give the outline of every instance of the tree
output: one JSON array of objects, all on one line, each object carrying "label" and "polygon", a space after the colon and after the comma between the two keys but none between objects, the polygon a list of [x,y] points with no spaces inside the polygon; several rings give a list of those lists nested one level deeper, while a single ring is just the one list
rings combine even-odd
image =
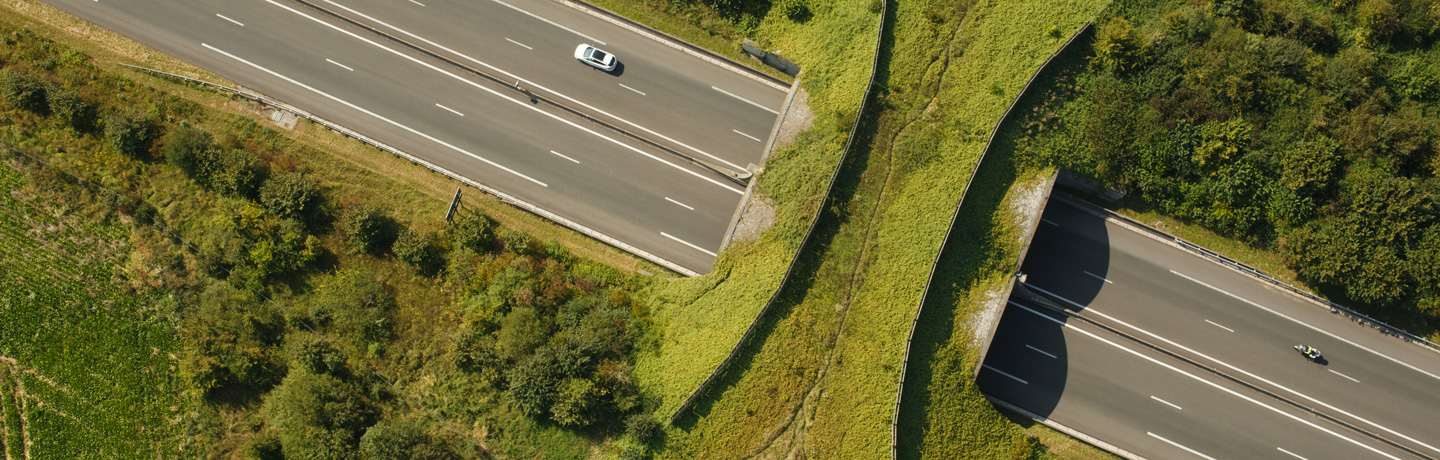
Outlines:
[{"label": "tree", "polygon": [[213,139],[209,133],[196,127],[186,126],[181,126],[170,131],[165,138],[163,150],[166,162],[177,168],[193,179],[202,184],[208,183],[206,163],[213,147]]},{"label": "tree", "polygon": [[526,307],[518,307],[511,310],[500,323],[500,330],[496,333],[498,349],[505,358],[514,361],[522,359],[548,340],[550,335],[551,325],[547,318],[541,317],[534,308]]},{"label": "tree", "polygon": [[594,363],[576,350],[562,346],[543,346],[526,360],[506,373],[508,388],[505,398],[523,414],[530,416],[539,416],[548,414],[552,405],[555,401],[561,384],[566,378],[581,376],[591,371]]},{"label": "tree", "polygon": [[449,230],[454,246],[468,248],[477,253],[487,253],[495,238],[495,223],[487,215],[471,211],[464,211],[457,214],[450,225]]},{"label": "tree", "polygon": [[330,375],[315,374],[301,370],[292,372],[265,398],[262,410],[268,416],[270,424],[277,430],[285,459],[352,459],[364,428],[375,419],[375,410],[360,397],[352,386]]},{"label": "tree", "polygon": [[47,90],[47,84],[40,76],[24,70],[8,69],[0,77],[0,93],[3,93],[5,100],[14,107],[41,115],[48,115]]},{"label": "tree", "polygon": [[265,390],[279,381],[283,367],[275,347],[283,330],[283,320],[274,309],[261,303],[250,293],[237,289],[226,281],[216,281],[205,288],[179,328],[179,334],[184,347],[183,357],[179,366],[181,375],[205,396],[214,396],[216,390],[235,385],[257,391]]},{"label": "tree", "polygon": [[565,380],[559,385],[551,412],[552,420],[562,426],[573,427],[582,427],[590,425],[594,420],[594,414],[599,404],[599,393],[594,382],[588,379],[571,377]]},{"label": "tree", "polygon": [[112,112],[105,120],[105,127],[104,134],[109,144],[118,152],[136,158],[143,159],[148,157],[150,148],[159,129],[148,115],[130,109],[123,109]]},{"label": "tree", "polygon": [[1102,67],[1121,73],[1133,70],[1142,64],[1146,55],[1146,45],[1138,33],[1127,19],[1117,17],[1111,19],[1101,26],[1098,36],[1093,46],[1095,51],[1095,57]]},{"label": "tree", "polygon": [[323,374],[343,377],[348,373],[345,357],[328,338],[322,335],[306,332],[296,332],[286,342],[287,355],[292,368],[316,374]]},{"label": "tree", "polygon": [[377,255],[390,246],[395,237],[394,225],[387,215],[386,211],[380,207],[364,203],[358,203],[346,207],[341,213],[340,226],[349,247],[357,253]]},{"label": "tree", "polygon": [[383,420],[368,428],[360,441],[361,458],[367,460],[459,460],[460,456],[453,450],[451,446],[440,439],[428,434],[425,421],[421,419],[406,419],[397,421]]},{"label": "tree", "polygon": [[262,182],[268,174],[268,167],[249,152],[241,149],[211,151],[212,159],[205,175],[208,179],[208,184],[210,188],[223,194],[245,198],[250,198],[254,197]]},{"label": "tree", "polygon": [[441,260],[440,248],[434,242],[435,237],[432,233],[417,231],[406,227],[400,234],[392,246],[391,252],[397,260],[414,267],[425,273],[432,273],[439,268]]},{"label": "tree", "polygon": [[271,212],[282,218],[292,219],[309,225],[323,221],[326,213],[324,198],[319,184],[308,176],[299,172],[281,171],[269,175],[260,186],[259,193],[260,202]]}]

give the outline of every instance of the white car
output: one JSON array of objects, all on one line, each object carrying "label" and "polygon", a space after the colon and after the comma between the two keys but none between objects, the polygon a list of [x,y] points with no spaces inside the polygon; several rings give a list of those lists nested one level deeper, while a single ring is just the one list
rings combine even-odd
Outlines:
[{"label": "white car", "polygon": [[575,58],[586,64],[606,72],[612,72],[616,69],[617,60],[614,55],[605,52],[587,44],[581,44],[576,49],[574,54]]}]

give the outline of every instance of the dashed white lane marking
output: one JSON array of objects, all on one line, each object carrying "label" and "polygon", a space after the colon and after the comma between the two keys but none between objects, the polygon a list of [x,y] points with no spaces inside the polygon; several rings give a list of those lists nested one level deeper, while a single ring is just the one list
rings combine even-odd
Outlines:
[{"label": "dashed white lane marking", "polygon": [[732,129],[732,131],[743,136],[751,139],[756,141],[757,142],[763,142],[762,140],[756,137],[737,130]]},{"label": "dashed white lane marking", "polygon": [[528,87],[554,94],[569,101],[601,115],[612,118],[633,127],[694,152],[726,165],[736,170],[745,170],[746,168],[657,132],[646,127],[612,114],[562,93],[550,89],[544,86],[477,59],[415,34],[402,29],[330,0],[324,0],[328,3],[356,15],[394,30],[400,33],[455,55],[504,75],[508,78],[523,82]]},{"label": "dashed white lane marking", "polygon": [[1233,329],[1226,327],[1214,322],[1207,319],[1207,320],[1204,321],[1216,327],[1226,330],[1230,332],[1235,332]]},{"label": "dashed white lane marking", "polygon": [[1042,217],[1041,222],[1054,226],[1058,226],[1057,227],[1061,226],[1060,224],[1055,222],[1048,219],[1043,218]]},{"label": "dashed white lane marking", "polygon": [[1148,435],[1173,446],[1200,457],[1210,460],[1216,460],[1216,459],[1185,446],[1155,434],[1151,432],[1147,432]]},{"label": "dashed white lane marking", "polygon": [[354,69],[350,67],[327,58],[326,61],[349,71],[354,71]]},{"label": "dashed white lane marking", "polygon": [[530,50],[533,50],[533,48],[529,46],[514,40],[507,37],[507,38],[504,39],[512,43]]},{"label": "dashed white lane marking", "polygon": [[1151,395],[1150,398],[1162,403],[1170,406],[1178,410],[1184,410],[1179,406],[1164,400],[1155,396]]},{"label": "dashed white lane marking", "polygon": [[549,186],[545,183],[495,162],[472,153],[407,126],[394,121],[368,110],[300,82],[205,43],[202,46],[261,71],[339,103],[366,114],[453,150],[530,181],[544,187]]},{"label": "dashed white lane marking", "polygon": [[335,25],[326,22],[273,0],[267,0],[267,2],[317,23],[435,71],[502,99],[521,106],[578,130],[588,133],[616,145],[723,188],[737,194],[744,194],[744,189],[733,187],[695,171],[685,168],[645,151],[610,137],[549,112],[540,109],[530,104],[528,100],[517,100],[446,70],[381,44]]},{"label": "dashed white lane marking", "polygon": [[982,365],[983,368],[994,372],[1005,377],[1007,377],[1023,384],[1029,384],[1026,380],[1020,378],[1000,370],[988,365]]},{"label": "dashed white lane marking", "polygon": [[681,243],[692,248],[707,254],[713,257],[718,257],[716,253],[705,249],[699,246],[676,237],[664,232],[661,232],[662,235],[668,238]]},{"label": "dashed white lane marking", "polygon": [[1194,354],[1219,365],[1245,375],[1248,377],[1280,389],[1328,409],[1360,421],[1374,427],[1432,450],[1440,451],[1434,447],[1409,436],[1364,418],[1359,417],[1335,406],[1240,368],[1202,353],[1158,335],[1125,322],[1092,308],[1088,308],[1073,301],[1038,287],[1027,284],[1027,288],[1032,289],[1083,309],[1090,313],[1139,332],[1183,351]]},{"label": "dashed white lane marking", "polygon": [[647,94],[624,84],[619,84],[619,86],[644,96]]},{"label": "dashed white lane marking", "polygon": [[551,153],[565,159],[575,163],[578,164],[581,162],[565,155],[559,153],[553,150],[549,151]]},{"label": "dashed white lane marking", "polygon": [[410,2],[418,5],[422,7],[426,6],[422,3],[418,1],[414,0],[409,0]]},{"label": "dashed white lane marking", "polygon": [[1285,453],[1299,459],[1304,460],[1308,460],[1306,458],[1292,452],[1291,452],[1277,446],[1277,450],[1281,452]]},{"label": "dashed white lane marking", "polygon": [[1026,343],[1025,347],[1036,352],[1053,359],[1058,359],[1057,355],[1052,354],[1030,345]]},{"label": "dashed white lane marking", "polygon": [[759,108],[773,114],[779,115],[778,111],[765,106],[740,96],[712,85],[712,89]]},{"label": "dashed white lane marking", "polygon": [[1108,284],[1113,284],[1113,281],[1111,281],[1106,278],[1092,273],[1087,271],[1081,271],[1085,274],[1098,279]]},{"label": "dashed white lane marking", "polygon": [[606,45],[606,43],[597,39],[584,34],[552,21],[512,5],[500,0],[492,0],[497,3],[529,16],[570,32],[585,38],[601,45]]},{"label": "dashed white lane marking", "polygon": [[217,13],[216,16],[220,18],[235,24],[243,27],[245,25],[244,24],[236,20],[227,17],[221,14]]},{"label": "dashed white lane marking", "polygon": [[1333,370],[1328,371],[1337,375],[1352,381],[1356,383],[1360,382],[1358,380],[1344,374],[1337,372]]},{"label": "dashed white lane marking", "polygon": [[[1440,376],[1374,350],[1363,346],[1334,334],[1249,300],[1174,270],[1169,271],[1174,274],[1206,287],[1295,323],[1321,333],[1350,345],[1381,357],[1435,379],[1440,380]],[[1431,448],[1439,453],[1440,449]]]},{"label": "dashed white lane marking", "polygon": [[671,202],[675,204],[690,210],[693,211],[695,208],[692,207],[676,200],[672,199],[668,197],[665,197],[666,200]]},{"label": "dashed white lane marking", "polygon": [[[1237,398],[1266,409],[1322,432],[1356,445],[1380,455],[1395,460],[1401,460],[1399,458],[1347,437],[1312,422],[1279,409],[1220,385],[1136,351],[1065,322],[1057,319],[1013,301],[1007,303],[1021,309],[1105,344],[1194,380]],[[1166,341],[1173,346],[1178,346],[1178,344]],[[1213,360],[1207,356],[1200,354],[1200,356]],[[1091,313],[1095,313],[1092,309],[1087,311]],[[1107,319],[1114,320],[1113,318],[1106,316]],[[1036,290],[1033,286],[1026,286]],[[1134,327],[1126,324],[1127,327]],[[1185,350],[1194,353],[1192,350]]]},{"label": "dashed white lane marking", "polygon": [[446,110],[455,114],[459,116],[464,116],[464,114],[456,110],[449,108],[438,103],[434,104],[440,108]]}]

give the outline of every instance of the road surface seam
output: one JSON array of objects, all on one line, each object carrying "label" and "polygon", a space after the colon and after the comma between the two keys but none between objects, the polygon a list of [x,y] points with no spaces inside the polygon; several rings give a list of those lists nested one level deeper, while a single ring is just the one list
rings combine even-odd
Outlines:
[{"label": "road surface seam", "polygon": [[737,178],[737,174],[727,172],[695,157],[685,154],[590,115],[586,113],[524,89],[511,82],[503,80],[400,38],[306,0],[291,0],[350,25],[371,33],[463,71],[480,77],[507,88],[517,91],[533,101],[541,102],[620,134],[682,159],[694,165],[709,171],[737,185],[746,186],[748,181]]},{"label": "road surface seam", "polygon": [[1204,371],[1244,387],[1345,428],[1424,459],[1432,460],[1436,459],[1390,439],[1300,403],[1211,367],[1140,338],[1104,324],[1083,315],[1047,302],[1035,302],[1040,306],[1093,326]]}]

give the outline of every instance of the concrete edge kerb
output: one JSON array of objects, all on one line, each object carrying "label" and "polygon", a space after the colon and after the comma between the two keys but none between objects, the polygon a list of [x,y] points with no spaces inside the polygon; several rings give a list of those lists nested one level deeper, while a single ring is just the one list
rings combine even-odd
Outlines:
[{"label": "concrete edge kerb", "polygon": [[230,92],[243,97],[290,112],[346,136],[351,137],[402,158],[492,195],[509,204],[570,228],[597,240],[687,276],[693,277],[699,274],[667,259],[655,255],[532,204],[453,172],[337,124],[311,114],[303,110],[269,98],[238,89],[153,69],[120,63],[120,65],[201,84]]},{"label": "concrete edge kerb", "polygon": [[1278,288],[1285,293],[1336,314],[1347,315],[1371,328],[1378,330],[1383,334],[1392,335],[1406,342],[1411,343],[1431,352],[1440,353],[1440,346],[1421,337],[1415,336],[1408,332],[1370,318],[1341,305],[1322,300],[1312,294],[1306,295],[1293,286],[1284,283],[1257,269],[1246,266],[1250,270],[1242,270],[1232,264],[1228,264],[1206,254],[1222,257],[1219,253],[1174,236],[1104,208],[1065,193],[1061,193],[1056,196],[1061,200],[1071,204],[1084,211],[1161,243],[1176,248],[1201,259]]},{"label": "concrete edge kerb", "polygon": [[1129,460],[1147,460],[1145,458],[1105,442],[1064,425],[999,399],[982,393],[985,398],[994,404],[1012,412],[1031,419],[1046,426],[1071,436],[1093,446]]},{"label": "concrete edge kerb", "polygon": [[758,180],[758,174],[765,162],[771,155],[777,138],[785,120],[789,115],[794,98],[800,86],[800,79],[797,78],[795,84],[791,87],[783,104],[781,114],[777,117],[763,151],[761,159],[756,171],[751,171],[752,175],[747,184],[746,190],[730,222],[722,242],[721,250],[728,248],[735,230],[749,203]]},{"label": "concrete edge kerb", "polygon": [[642,36],[656,41],[705,61],[726,69],[781,91],[787,90],[787,86],[779,79],[687,42],[581,0],[555,0],[561,3]]}]

